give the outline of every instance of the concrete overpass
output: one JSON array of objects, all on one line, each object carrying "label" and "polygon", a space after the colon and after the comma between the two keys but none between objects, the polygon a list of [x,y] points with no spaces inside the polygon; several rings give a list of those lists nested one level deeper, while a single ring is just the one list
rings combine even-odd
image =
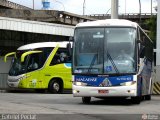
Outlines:
[{"label": "concrete overpass", "polygon": [[[0,9],[11,9],[13,10],[1,10],[0,12],[0,16],[7,17],[19,18],[20,19],[34,20],[47,22],[51,22],[63,24],[69,24],[74,25],[80,22],[89,21],[87,20],[105,19],[109,19],[111,18],[110,14],[95,14],[84,16],[71,13],[70,13],[63,11],[57,11],[51,10],[47,11],[39,10],[33,10],[33,9],[16,3],[8,1],[9,0],[1,0],[0,5]],[[155,16],[156,14],[145,13],[141,13],[141,15],[138,13],[131,13],[127,14],[120,14],[119,17],[121,19],[126,19],[137,22],[142,22],[147,19],[148,19],[152,16]],[[24,11],[15,10],[12,9],[22,9]],[[38,15],[41,14],[41,16]],[[18,14],[19,16],[16,15]]]},{"label": "concrete overpass", "polygon": [[96,20],[96,19],[85,16],[83,16],[67,12],[63,11],[49,10],[27,10],[11,9],[0,9],[0,16],[5,17],[21,19],[37,21],[47,22],[54,23],[62,24],[75,25],[80,22],[82,22]]},{"label": "concrete overpass", "polygon": [[[84,16],[71,13],[63,11],[49,10],[34,10],[28,7],[11,2],[7,0],[1,0],[0,5],[0,16],[4,17],[8,17],[21,19],[38,21],[54,23],[62,24],[75,25],[80,22],[90,21],[100,19],[109,19],[111,18],[110,14],[96,14],[88,15]],[[142,23],[145,21],[143,20],[150,19],[152,15],[153,16],[155,16],[157,14],[143,13],[141,15],[138,13],[130,13],[128,14],[120,14],[119,17],[121,19],[126,19],[140,23],[140,22]],[[22,10],[19,10],[20,9]]]},{"label": "concrete overpass", "polygon": [[0,0],[0,8],[3,9],[1,8],[6,9],[32,9],[30,8],[25,6],[12,2],[11,2],[7,0]]}]

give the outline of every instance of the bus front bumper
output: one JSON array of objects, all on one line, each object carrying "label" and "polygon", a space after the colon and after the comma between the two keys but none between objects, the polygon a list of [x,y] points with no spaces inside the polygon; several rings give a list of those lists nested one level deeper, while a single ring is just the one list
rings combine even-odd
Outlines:
[{"label": "bus front bumper", "polygon": [[79,86],[73,85],[73,96],[76,97],[126,97],[137,96],[137,93],[136,86],[120,86],[116,87],[118,86],[114,87],[97,87],[83,86]]},{"label": "bus front bumper", "polygon": [[7,83],[9,87],[14,88],[18,88],[20,81],[20,79],[24,77],[23,73],[22,75],[14,76],[8,76],[8,78]]}]

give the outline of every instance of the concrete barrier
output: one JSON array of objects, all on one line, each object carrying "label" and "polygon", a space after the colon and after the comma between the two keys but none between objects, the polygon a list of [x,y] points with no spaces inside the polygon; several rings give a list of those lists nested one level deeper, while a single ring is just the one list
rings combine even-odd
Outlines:
[{"label": "concrete barrier", "polygon": [[6,73],[0,73],[0,90],[7,89],[9,88],[7,84],[7,78],[8,74]]},{"label": "concrete barrier", "polygon": [[160,82],[154,82],[153,87],[153,94],[158,95],[160,95]]}]

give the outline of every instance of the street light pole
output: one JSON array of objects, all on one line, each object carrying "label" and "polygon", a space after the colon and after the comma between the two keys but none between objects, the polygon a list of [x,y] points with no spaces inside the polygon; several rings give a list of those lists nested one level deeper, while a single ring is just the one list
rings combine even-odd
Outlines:
[{"label": "street light pole", "polygon": [[85,0],[84,0],[83,5],[83,15],[85,15]]}]

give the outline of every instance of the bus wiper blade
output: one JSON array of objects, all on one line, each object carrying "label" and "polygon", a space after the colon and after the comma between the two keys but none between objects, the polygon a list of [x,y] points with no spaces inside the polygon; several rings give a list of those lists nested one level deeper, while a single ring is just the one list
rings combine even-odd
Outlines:
[{"label": "bus wiper blade", "polygon": [[118,73],[119,75],[119,71],[112,58],[108,52],[107,51],[107,55],[113,66],[117,74]]},{"label": "bus wiper blade", "polygon": [[90,73],[93,66],[96,59],[97,54],[94,55],[94,56],[88,69],[88,73]]}]

